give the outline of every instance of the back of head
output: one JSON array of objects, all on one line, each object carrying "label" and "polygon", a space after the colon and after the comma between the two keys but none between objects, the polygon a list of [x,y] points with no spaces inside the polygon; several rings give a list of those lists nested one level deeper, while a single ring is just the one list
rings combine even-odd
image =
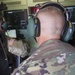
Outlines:
[{"label": "back of head", "polygon": [[40,12],[37,13],[37,17],[38,17],[40,21],[41,29],[40,38],[42,35],[42,39],[44,36],[44,38],[49,39],[60,39],[61,34],[65,21],[65,17],[63,12],[58,8],[54,6],[50,6],[46,7],[38,11]]}]

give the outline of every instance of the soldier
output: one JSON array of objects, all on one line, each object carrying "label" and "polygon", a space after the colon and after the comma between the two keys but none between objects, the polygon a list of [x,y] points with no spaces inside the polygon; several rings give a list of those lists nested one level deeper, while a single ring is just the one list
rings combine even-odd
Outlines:
[{"label": "soldier", "polygon": [[63,12],[61,11],[63,11],[63,7],[59,4],[55,3],[49,3],[47,7],[47,4],[46,7],[44,7],[38,11],[37,15],[36,15],[40,22],[40,36],[38,37],[36,37],[36,39],[39,45],[39,47],[36,52],[35,52],[27,59],[22,63],[21,64],[18,68],[14,70],[14,72],[10,75],[75,75],[75,48],[68,44],[63,42],[60,40],[61,36],[61,33],[63,29],[65,21],[65,17]]}]

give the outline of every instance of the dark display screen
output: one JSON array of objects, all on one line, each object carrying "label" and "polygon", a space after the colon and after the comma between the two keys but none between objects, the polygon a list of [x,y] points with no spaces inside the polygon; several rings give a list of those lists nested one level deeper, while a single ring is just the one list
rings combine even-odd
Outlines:
[{"label": "dark display screen", "polygon": [[75,22],[75,6],[69,6],[65,8],[67,9],[65,10],[67,10],[69,15],[69,19],[71,22]]},{"label": "dark display screen", "polygon": [[71,19],[71,22],[75,22],[75,9],[74,7],[72,14],[70,21]]},{"label": "dark display screen", "polygon": [[27,28],[28,18],[27,9],[23,9],[25,10],[12,10],[4,11],[4,16],[6,21],[8,25],[9,30],[10,29],[13,29],[20,28],[18,29]]}]

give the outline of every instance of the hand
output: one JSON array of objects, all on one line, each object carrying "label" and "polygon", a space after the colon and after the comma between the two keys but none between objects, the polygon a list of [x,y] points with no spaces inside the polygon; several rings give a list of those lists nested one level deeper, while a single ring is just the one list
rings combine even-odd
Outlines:
[{"label": "hand", "polygon": [[9,40],[8,41],[8,45],[11,46],[12,46],[15,40],[16,39],[11,39]]}]

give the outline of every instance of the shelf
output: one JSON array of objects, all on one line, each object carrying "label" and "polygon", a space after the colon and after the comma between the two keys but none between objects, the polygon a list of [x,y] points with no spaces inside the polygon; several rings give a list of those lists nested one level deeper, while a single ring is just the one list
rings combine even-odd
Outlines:
[{"label": "shelf", "polygon": [[22,9],[26,9],[27,7],[27,1],[25,0],[0,0],[1,1],[7,5],[8,9],[9,10]]}]

